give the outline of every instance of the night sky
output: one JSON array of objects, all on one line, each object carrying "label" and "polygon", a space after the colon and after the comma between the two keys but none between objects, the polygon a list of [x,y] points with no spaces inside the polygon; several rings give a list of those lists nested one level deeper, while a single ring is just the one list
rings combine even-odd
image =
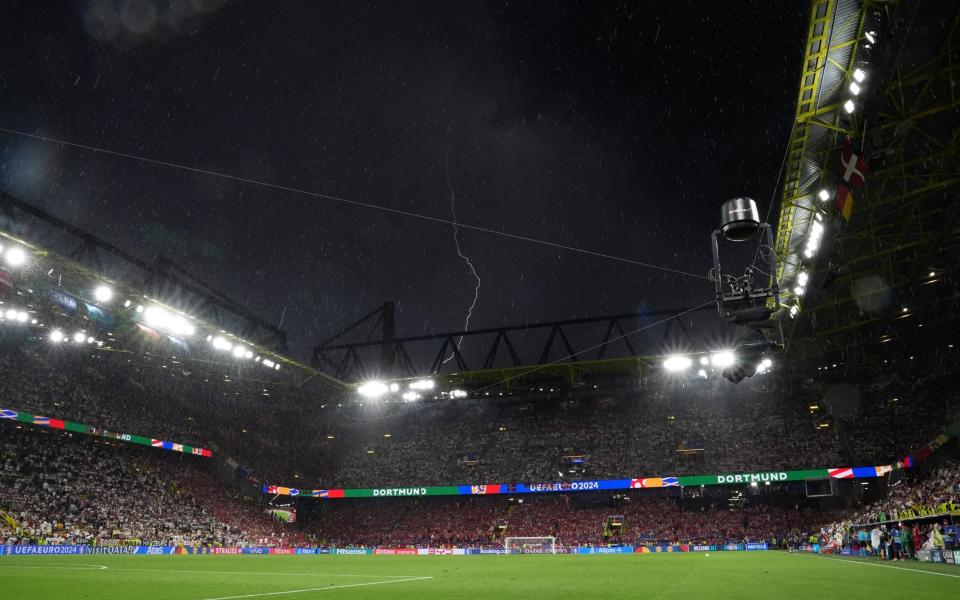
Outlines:
[{"label": "night sky", "polygon": [[[805,2],[470,2],[273,2],[198,0],[109,0],[86,2],[5,2],[0,27],[0,126],[442,218],[451,218],[450,182],[459,221],[701,274],[710,268],[709,238],[722,200],[743,194],[756,198],[763,215],[773,196],[791,125],[807,18]],[[399,300],[398,329],[404,336],[461,329],[476,283],[455,245],[450,226],[0,133],[0,183],[10,192],[147,259],[164,253],[274,323],[284,310],[292,355],[303,358],[315,342],[389,299]],[[460,243],[482,281],[471,328],[696,304],[710,300],[713,288],[706,281],[463,229]]]}]

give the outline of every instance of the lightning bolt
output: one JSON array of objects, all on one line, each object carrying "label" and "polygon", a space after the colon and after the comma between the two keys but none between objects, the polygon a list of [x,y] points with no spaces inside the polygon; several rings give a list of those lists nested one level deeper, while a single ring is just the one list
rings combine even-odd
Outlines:
[{"label": "lightning bolt", "polygon": [[[450,209],[452,217],[452,232],[458,257],[464,261],[476,283],[474,289],[474,294],[473,299],[469,307],[465,318],[464,331],[468,331],[471,318],[479,298],[479,293],[481,285],[481,279],[478,274],[476,269],[469,257],[463,253],[459,237],[459,230],[457,223],[456,206],[455,208],[456,199],[455,192],[449,176],[449,168],[448,164],[449,160],[450,149],[448,148],[444,157],[444,176],[450,195]],[[452,353],[442,361],[444,365],[453,358],[454,354]],[[459,350],[463,340],[463,336],[460,337],[456,344],[457,351]]]}]

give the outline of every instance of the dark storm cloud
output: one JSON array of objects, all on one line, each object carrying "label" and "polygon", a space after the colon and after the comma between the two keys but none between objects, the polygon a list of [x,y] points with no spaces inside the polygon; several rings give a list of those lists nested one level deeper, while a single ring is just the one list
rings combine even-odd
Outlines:
[{"label": "dark storm cloud", "polygon": [[[798,3],[535,3],[513,4],[308,2],[207,4],[147,1],[80,4],[60,11],[14,2],[2,27],[4,65],[0,74],[0,124],[121,151],[446,218],[450,203],[442,166],[446,151],[460,221],[700,273],[709,269],[708,237],[720,202],[733,195],[752,194],[766,211],[789,133],[805,20]],[[473,279],[456,252],[449,227],[220,179],[4,136],[0,137],[0,167],[4,185],[22,197],[145,257],[165,253],[269,319],[277,320],[283,310],[295,353],[302,357],[313,342],[388,299],[401,300],[400,331],[408,334],[459,329],[473,293]],[[706,282],[462,229],[461,243],[483,279],[474,327],[695,304],[711,297]],[[112,38],[90,24],[93,7],[108,21],[120,19]],[[180,30],[171,26],[171,11],[187,11]]]}]

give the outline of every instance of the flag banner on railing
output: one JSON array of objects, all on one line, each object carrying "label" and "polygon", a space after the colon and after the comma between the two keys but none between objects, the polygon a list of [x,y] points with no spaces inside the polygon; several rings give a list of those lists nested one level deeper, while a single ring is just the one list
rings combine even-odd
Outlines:
[{"label": "flag banner on railing", "polygon": [[37,426],[67,431],[130,443],[205,457],[212,457],[212,451],[209,449],[131,434],[110,431],[104,428],[67,421],[44,416],[34,415],[9,409],[0,409],[0,419],[19,422]]}]

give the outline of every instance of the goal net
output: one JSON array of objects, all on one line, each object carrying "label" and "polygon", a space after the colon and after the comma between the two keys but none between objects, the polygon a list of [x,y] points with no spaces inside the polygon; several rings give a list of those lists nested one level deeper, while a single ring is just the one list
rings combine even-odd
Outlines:
[{"label": "goal net", "polygon": [[556,542],[554,537],[550,536],[543,537],[506,537],[504,541],[506,554],[556,554]]}]

